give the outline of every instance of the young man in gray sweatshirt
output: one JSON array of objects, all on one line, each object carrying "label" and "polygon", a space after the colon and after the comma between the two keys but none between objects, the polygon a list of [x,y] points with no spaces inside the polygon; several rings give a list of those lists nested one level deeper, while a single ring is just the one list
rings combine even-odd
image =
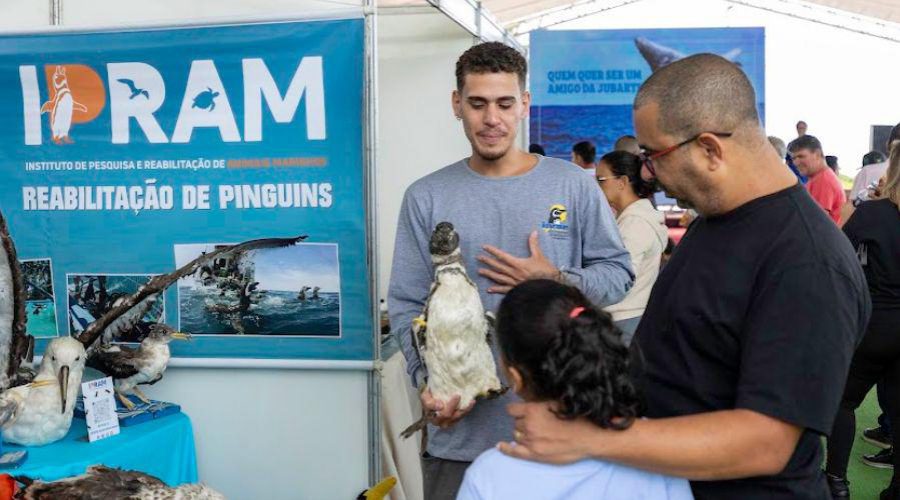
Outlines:
[{"label": "young man in gray sweatshirt", "polygon": [[612,212],[595,181],[570,162],[526,153],[514,144],[519,124],[527,115],[531,97],[525,89],[526,61],[517,51],[500,43],[492,42],[473,46],[462,55],[456,65],[457,90],[452,95],[453,110],[473,148],[471,156],[422,178],[408,188],[400,212],[388,299],[391,325],[399,337],[413,383],[421,389],[421,401],[429,417],[427,450],[422,462],[426,500],[455,497],[466,467],[482,452],[512,435],[513,424],[504,407],[515,398],[511,394],[458,409],[458,397],[446,402],[434,399],[424,383],[426,374],[411,337],[410,322],[422,312],[433,276],[428,240],[435,226],[444,220],[455,225],[465,265],[477,285],[486,310],[495,312],[506,290],[524,280],[539,278],[561,279],[578,287],[600,307],[621,301],[634,280],[629,255],[622,244]]}]

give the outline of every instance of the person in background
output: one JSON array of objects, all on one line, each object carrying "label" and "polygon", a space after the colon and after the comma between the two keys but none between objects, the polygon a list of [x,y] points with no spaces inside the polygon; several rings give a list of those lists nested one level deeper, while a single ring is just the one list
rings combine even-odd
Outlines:
[{"label": "person in background", "polygon": [[[850,191],[850,198],[844,208],[842,214],[846,217],[842,220],[848,220],[853,211],[854,207],[863,201],[870,199],[873,191],[878,182],[884,175],[887,170],[888,164],[884,155],[877,151],[873,151],[864,155],[863,162],[863,166],[855,177],[853,185]],[[885,150],[890,151],[891,145],[894,141],[900,140],[900,122],[891,129]]]},{"label": "person in background", "polygon": [[835,223],[841,225],[841,210],[846,201],[846,196],[837,175],[827,166],[820,141],[812,135],[804,135],[791,142],[788,148],[799,171],[810,179],[805,186],[809,193],[819,206],[823,208]]},{"label": "person in background", "polygon": [[787,147],[783,140],[775,136],[768,136],[767,138],[770,143],[779,155],[782,158],[786,158],[788,153],[787,152]]},{"label": "person in background", "polygon": [[641,174],[642,163],[639,156],[623,151],[614,151],[603,156],[598,163],[596,170],[596,178],[610,205],[617,213],[617,224],[624,244],[630,255],[632,266],[636,276],[635,282],[623,301],[606,308],[622,332],[624,344],[629,345],[645,308],[652,288],[659,273],[660,262],[668,237],[664,214],[654,209],[649,200],[657,190],[656,182],[642,179]]},{"label": "person in background", "polygon": [[572,150],[571,161],[580,167],[585,171],[593,175],[596,167],[596,147],[592,141],[582,141],[575,144]]},{"label": "person in background", "polygon": [[539,144],[534,143],[529,145],[529,150],[528,148],[529,153],[538,154],[542,156],[546,156],[546,153],[544,147]]},{"label": "person in background", "polygon": [[[797,176],[799,180],[802,184],[806,184],[808,180],[807,177],[800,172],[794,163],[792,157],[789,153],[784,156],[785,162],[788,166]],[[806,122],[801,120],[797,122],[796,127],[798,138],[806,135],[807,130],[807,126]]]},{"label": "person in background", "polygon": [[787,147],[782,139],[775,136],[768,136],[768,140],[787,166],[797,177],[800,182],[804,184],[807,182],[807,178],[801,174],[794,164],[787,150]]},{"label": "person in background", "polygon": [[[608,313],[596,308],[578,289],[550,280],[531,280],[518,285],[509,292],[501,304],[497,319],[497,334],[502,363],[513,390],[527,401],[553,402],[557,418],[569,420],[583,418],[602,428],[613,430],[628,428],[637,416],[638,396],[628,377],[629,353]],[[539,499],[591,500],[599,498],[616,499],[688,500],[693,498],[687,481],[601,460],[587,460],[563,466],[540,464],[506,456],[495,448],[480,455],[466,472],[457,500],[516,500]]]},{"label": "person in background", "polygon": [[[900,429],[900,416],[894,409],[900,408],[900,141],[893,143],[887,172],[880,199],[861,203],[842,229],[856,250],[865,274],[872,305],[872,313],[867,330],[853,357],[842,400],[827,447],[828,455],[826,470],[833,498],[849,498],[850,494],[846,475],[849,457],[855,436],[855,411],[873,386],[882,380],[892,429]],[[894,473],[889,487],[883,491],[880,498],[884,500],[900,499],[899,457],[895,453],[893,459]],[[894,449],[898,443],[896,432],[891,438]]]},{"label": "person in background", "polygon": [[825,158],[826,164],[837,176],[840,172],[840,169],[837,156],[827,155]]},{"label": "person in background", "polygon": [[630,135],[624,135],[616,140],[614,147],[614,151],[626,151],[633,154],[638,155],[640,154],[640,147],[637,140],[634,136]]}]

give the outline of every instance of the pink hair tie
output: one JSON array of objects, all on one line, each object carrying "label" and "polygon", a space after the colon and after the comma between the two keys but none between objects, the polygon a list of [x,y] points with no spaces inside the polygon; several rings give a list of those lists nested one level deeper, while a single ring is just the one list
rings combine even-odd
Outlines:
[{"label": "pink hair tie", "polygon": [[585,311],[585,307],[579,306],[577,306],[570,311],[569,316],[569,317],[573,319],[577,317],[584,311]]}]

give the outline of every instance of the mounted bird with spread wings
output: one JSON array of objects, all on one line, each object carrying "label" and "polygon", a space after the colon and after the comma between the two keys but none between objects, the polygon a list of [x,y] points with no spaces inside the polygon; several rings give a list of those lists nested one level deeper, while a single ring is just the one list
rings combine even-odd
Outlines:
[{"label": "mounted bird with spread wings", "polygon": [[[161,379],[169,358],[168,345],[163,349],[158,346],[160,339],[151,334],[150,346],[135,349],[120,348],[115,352],[110,348],[97,349],[92,346],[101,336],[106,344],[116,339],[120,333],[129,331],[137,324],[163,292],[180,278],[191,275],[214,259],[227,256],[236,261],[256,250],[289,246],[303,240],[307,236],[259,239],[224,247],[198,257],[172,273],[156,276],[131,295],[119,298],[107,312],[86,327],[77,338],[63,337],[53,339],[46,349],[38,375],[29,377],[23,361],[30,362],[33,356],[34,339],[25,333],[26,318],[25,309],[26,294],[13,240],[9,234],[5,219],[0,215],[0,326],[0,397],[0,426],[5,440],[24,445],[44,445],[62,438],[70,428],[75,397],[78,392],[86,359],[97,350],[105,366],[122,366],[130,362],[135,373],[110,369],[118,387],[129,391],[137,384]],[[170,332],[171,328],[158,324],[159,331]],[[170,337],[167,332],[158,337]]]},{"label": "mounted bird with spread wings", "polygon": [[26,333],[26,291],[14,243],[9,233],[5,218],[0,212],[0,391],[31,378],[19,371],[23,361],[31,363],[34,351],[34,338]]}]

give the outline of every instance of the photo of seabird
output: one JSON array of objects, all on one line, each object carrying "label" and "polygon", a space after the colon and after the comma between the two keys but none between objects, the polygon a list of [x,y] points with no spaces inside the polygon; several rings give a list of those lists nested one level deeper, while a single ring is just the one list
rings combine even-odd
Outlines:
[{"label": "photo of seabird", "polygon": [[26,332],[36,338],[43,338],[56,337],[58,333],[52,273],[51,259],[24,259],[20,261],[26,294],[26,312],[28,319]]},{"label": "photo of seabird", "polygon": [[[340,315],[341,305],[338,245],[329,243],[302,243],[289,247],[258,250],[241,255],[239,259],[216,259],[193,275],[180,279],[178,285],[178,329],[198,336],[207,335],[321,336],[340,337]],[[175,245],[175,265],[181,265],[200,255],[216,250],[224,244],[207,243]]]},{"label": "photo of seabird", "polygon": [[[154,276],[149,274],[67,274],[66,278],[68,302],[68,312],[69,334],[78,335],[91,323],[112,309],[120,298],[126,297],[136,292]],[[135,326],[111,339],[112,342],[140,342],[150,333],[150,327],[164,318],[164,296],[161,295],[159,300],[155,301],[148,311]]]}]

